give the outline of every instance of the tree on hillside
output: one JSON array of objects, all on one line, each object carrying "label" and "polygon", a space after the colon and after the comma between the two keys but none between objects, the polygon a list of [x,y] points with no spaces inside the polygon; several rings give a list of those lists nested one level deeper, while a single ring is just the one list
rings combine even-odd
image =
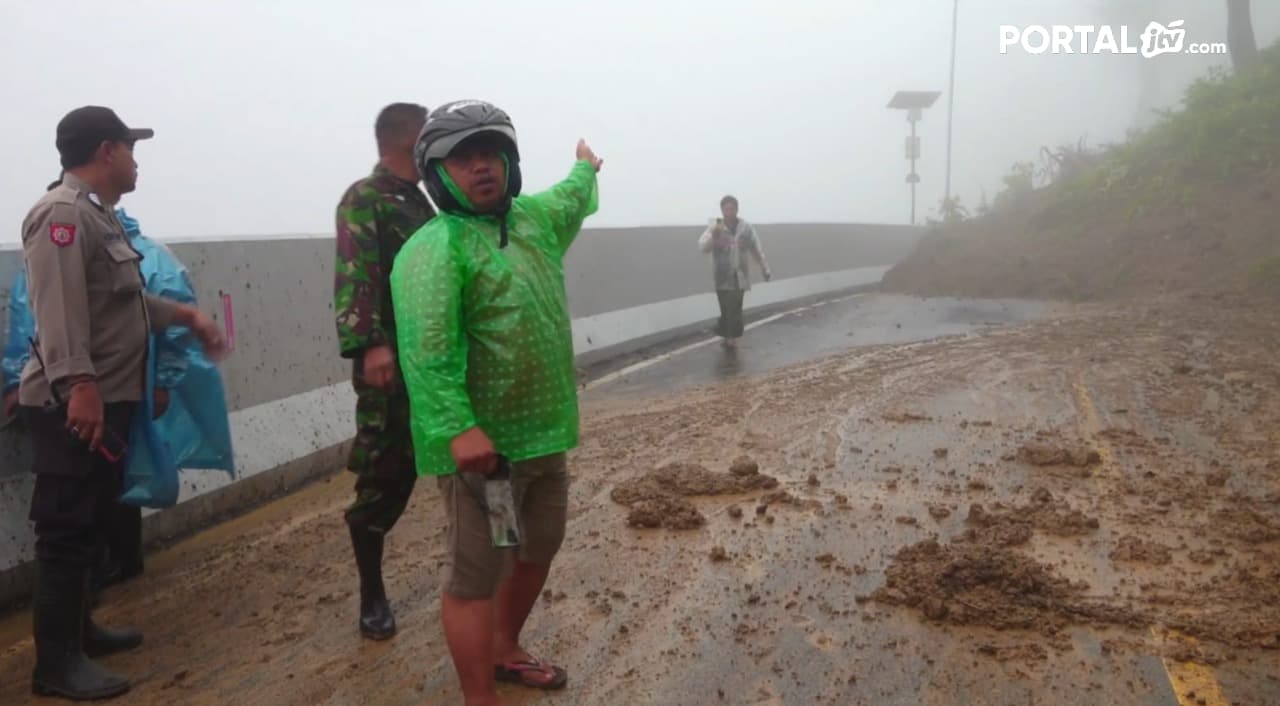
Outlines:
[{"label": "tree on hillside", "polygon": [[960,222],[968,218],[969,214],[968,209],[963,205],[959,196],[954,196],[949,198],[944,197],[941,201],[939,208],[939,213],[943,218],[942,223],[947,224],[952,224]]},{"label": "tree on hillside", "polygon": [[1258,51],[1251,16],[1251,5],[1250,0],[1227,0],[1228,12],[1228,22],[1227,37],[1233,64],[1237,70],[1253,64],[1258,59]]}]

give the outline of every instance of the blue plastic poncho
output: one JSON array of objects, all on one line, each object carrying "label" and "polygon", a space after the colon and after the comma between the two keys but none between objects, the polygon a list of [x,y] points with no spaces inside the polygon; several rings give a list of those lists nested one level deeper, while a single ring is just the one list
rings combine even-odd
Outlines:
[{"label": "blue plastic poncho", "polygon": [[27,292],[25,268],[20,266],[10,293],[8,304],[8,329],[0,368],[3,372],[3,394],[7,394],[18,388],[23,370],[29,356],[28,337],[34,337],[35,323],[33,312],[30,307]]},{"label": "blue plastic poncho", "polygon": [[[219,370],[204,354],[198,342],[186,328],[176,327],[150,337],[145,400],[139,405],[131,430],[122,503],[143,507],[162,508],[174,505],[179,497],[178,470],[182,468],[225,470],[234,474],[233,453],[224,388]],[[140,265],[148,293],[187,303],[197,302],[187,270],[164,245],[141,234],[138,222],[121,209],[116,212],[134,247],[142,256]],[[10,293],[8,336],[4,351],[5,391],[18,384],[29,353],[28,337],[34,336],[35,323],[27,297],[25,269],[20,268]],[[164,416],[154,420],[154,392],[158,387],[169,390],[169,404]]]}]

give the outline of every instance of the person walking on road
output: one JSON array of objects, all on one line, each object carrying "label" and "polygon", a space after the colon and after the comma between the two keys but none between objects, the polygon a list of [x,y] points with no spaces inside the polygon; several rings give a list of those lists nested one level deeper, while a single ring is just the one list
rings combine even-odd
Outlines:
[{"label": "person walking on road", "polygon": [[360,582],[359,630],[364,637],[380,641],[394,636],[397,627],[384,589],[382,566],[385,539],[406,508],[416,480],[407,398],[396,357],[396,329],[389,278],[395,257],[410,236],[435,214],[420,186],[413,151],[416,138],[425,120],[427,108],[413,103],[394,103],[383,108],[375,122],[375,135],[380,159],[370,175],[355,182],[345,192],[336,211],[336,253],[334,309],[341,356],[352,360],[352,383],[356,396],[356,434],[346,467],[357,476],[354,501],[345,511]]},{"label": "person walking on road", "polygon": [[[436,477],[448,516],[448,572],[442,591],[442,623],[467,706],[497,705],[495,679],[541,689],[560,689],[568,682],[566,670],[531,655],[520,643],[520,633],[542,590],[565,533],[569,485],[566,454],[579,440],[578,402],[570,322],[563,277],[563,259],[585,220],[597,207],[596,175],[602,162],[582,140],[578,143],[575,163],[566,180],[539,194],[523,195],[517,137],[509,115],[487,102],[468,100],[446,104],[432,112],[417,143],[417,163],[429,193],[442,212],[411,238],[396,260],[392,281],[402,365],[410,397],[415,454],[419,474]],[[490,526],[502,507],[509,508],[512,525]]]},{"label": "person walking on road", "polygon": [[196,308],[146,293],[137,253],[110,206],[136,187],[135,142],[153,137],[151,129],[131,129],[108,107],[88,106],[69,112],[57,125],[56,142],[64,172],[61,182],[37,201],[22,223],[23,254],[36,333],[18,390],[19,409],[32,444],[35,483],[29,517],[34,522],[37,578],[32,605],[36,662],[31,679],[34,693],[83,700],[112,697],[128,691],[130,683],[90,659],[141,645],[140,632],[108,630],[92,620],[88,593],[91,567],[99,553],[123,486],[124,463],[135,410],[145,397],[149,335],[175,325],[187,327],[215,358],[223,348],[219,327]]},{"label": "person walking on road", "polygon": [[743,309],[745,292],[750,289],[750,276],[748,266],[748,254],[755,260],[766,282],[773,277],[766,261],[760,239],[754,227],[738,216],[738,201],[735,196],[728,195],[722,198],[720,205],[722,216],[714,221],[699,238],[699,247],[703,253],[712,253],[714,283],[720,310],[720,316],[716,330],[726,347],[735,348],[744,332]]}]

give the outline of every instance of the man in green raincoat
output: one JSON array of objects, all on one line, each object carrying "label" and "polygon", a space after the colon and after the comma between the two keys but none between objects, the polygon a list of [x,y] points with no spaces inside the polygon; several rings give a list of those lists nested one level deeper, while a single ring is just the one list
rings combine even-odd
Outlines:
[{"label": "man in green raincoat", "polygon": [[[563,258],[585,220],[597,207],[596,174],[602,162],[581,140],[569,178],[542,193],[522,196],[516,134],[507,113],[485,102],[469,100],[446,104],[431,112],[414,149],[419,171],[440,214],[417,231],[395,258],[391,283],[402,373],[409,394],[415,461],[419,475],[436,476],[449,519],[449,571],[442,595],[442,623],[468,706],[496,705],[495,679],[546,689],[562,688],[568,679],[564,669],[531,656],[519,643],[519,634],[543,587],[566,530],[568,483],[565,453],[578,443],[579,419],[570,322],[563,279]],[[511,482],[521,537],[518,549],[495,547],[484,502],[484,480],[498,468],[502,457],[512,462]]]}]

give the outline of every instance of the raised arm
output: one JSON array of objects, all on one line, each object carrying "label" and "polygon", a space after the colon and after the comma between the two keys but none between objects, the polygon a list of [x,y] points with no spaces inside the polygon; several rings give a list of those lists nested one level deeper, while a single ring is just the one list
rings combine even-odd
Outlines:
[{"label": "raised arm", "polygon": [[708,226],[701,235],[698,242],[699,249],[703,253],[709,253],[713,248],[714,244],[715,226]]},{"label": "raised arm", "polygon": [[544,192],[534,195],[531,199],[546,215],[550,221],[558,250],[562,254],[568,250],[577,236],[586,217],[598,211],[598,185],[596,176],[602,162],[581,139],[577,148],[577,158],[567,178]]}]

